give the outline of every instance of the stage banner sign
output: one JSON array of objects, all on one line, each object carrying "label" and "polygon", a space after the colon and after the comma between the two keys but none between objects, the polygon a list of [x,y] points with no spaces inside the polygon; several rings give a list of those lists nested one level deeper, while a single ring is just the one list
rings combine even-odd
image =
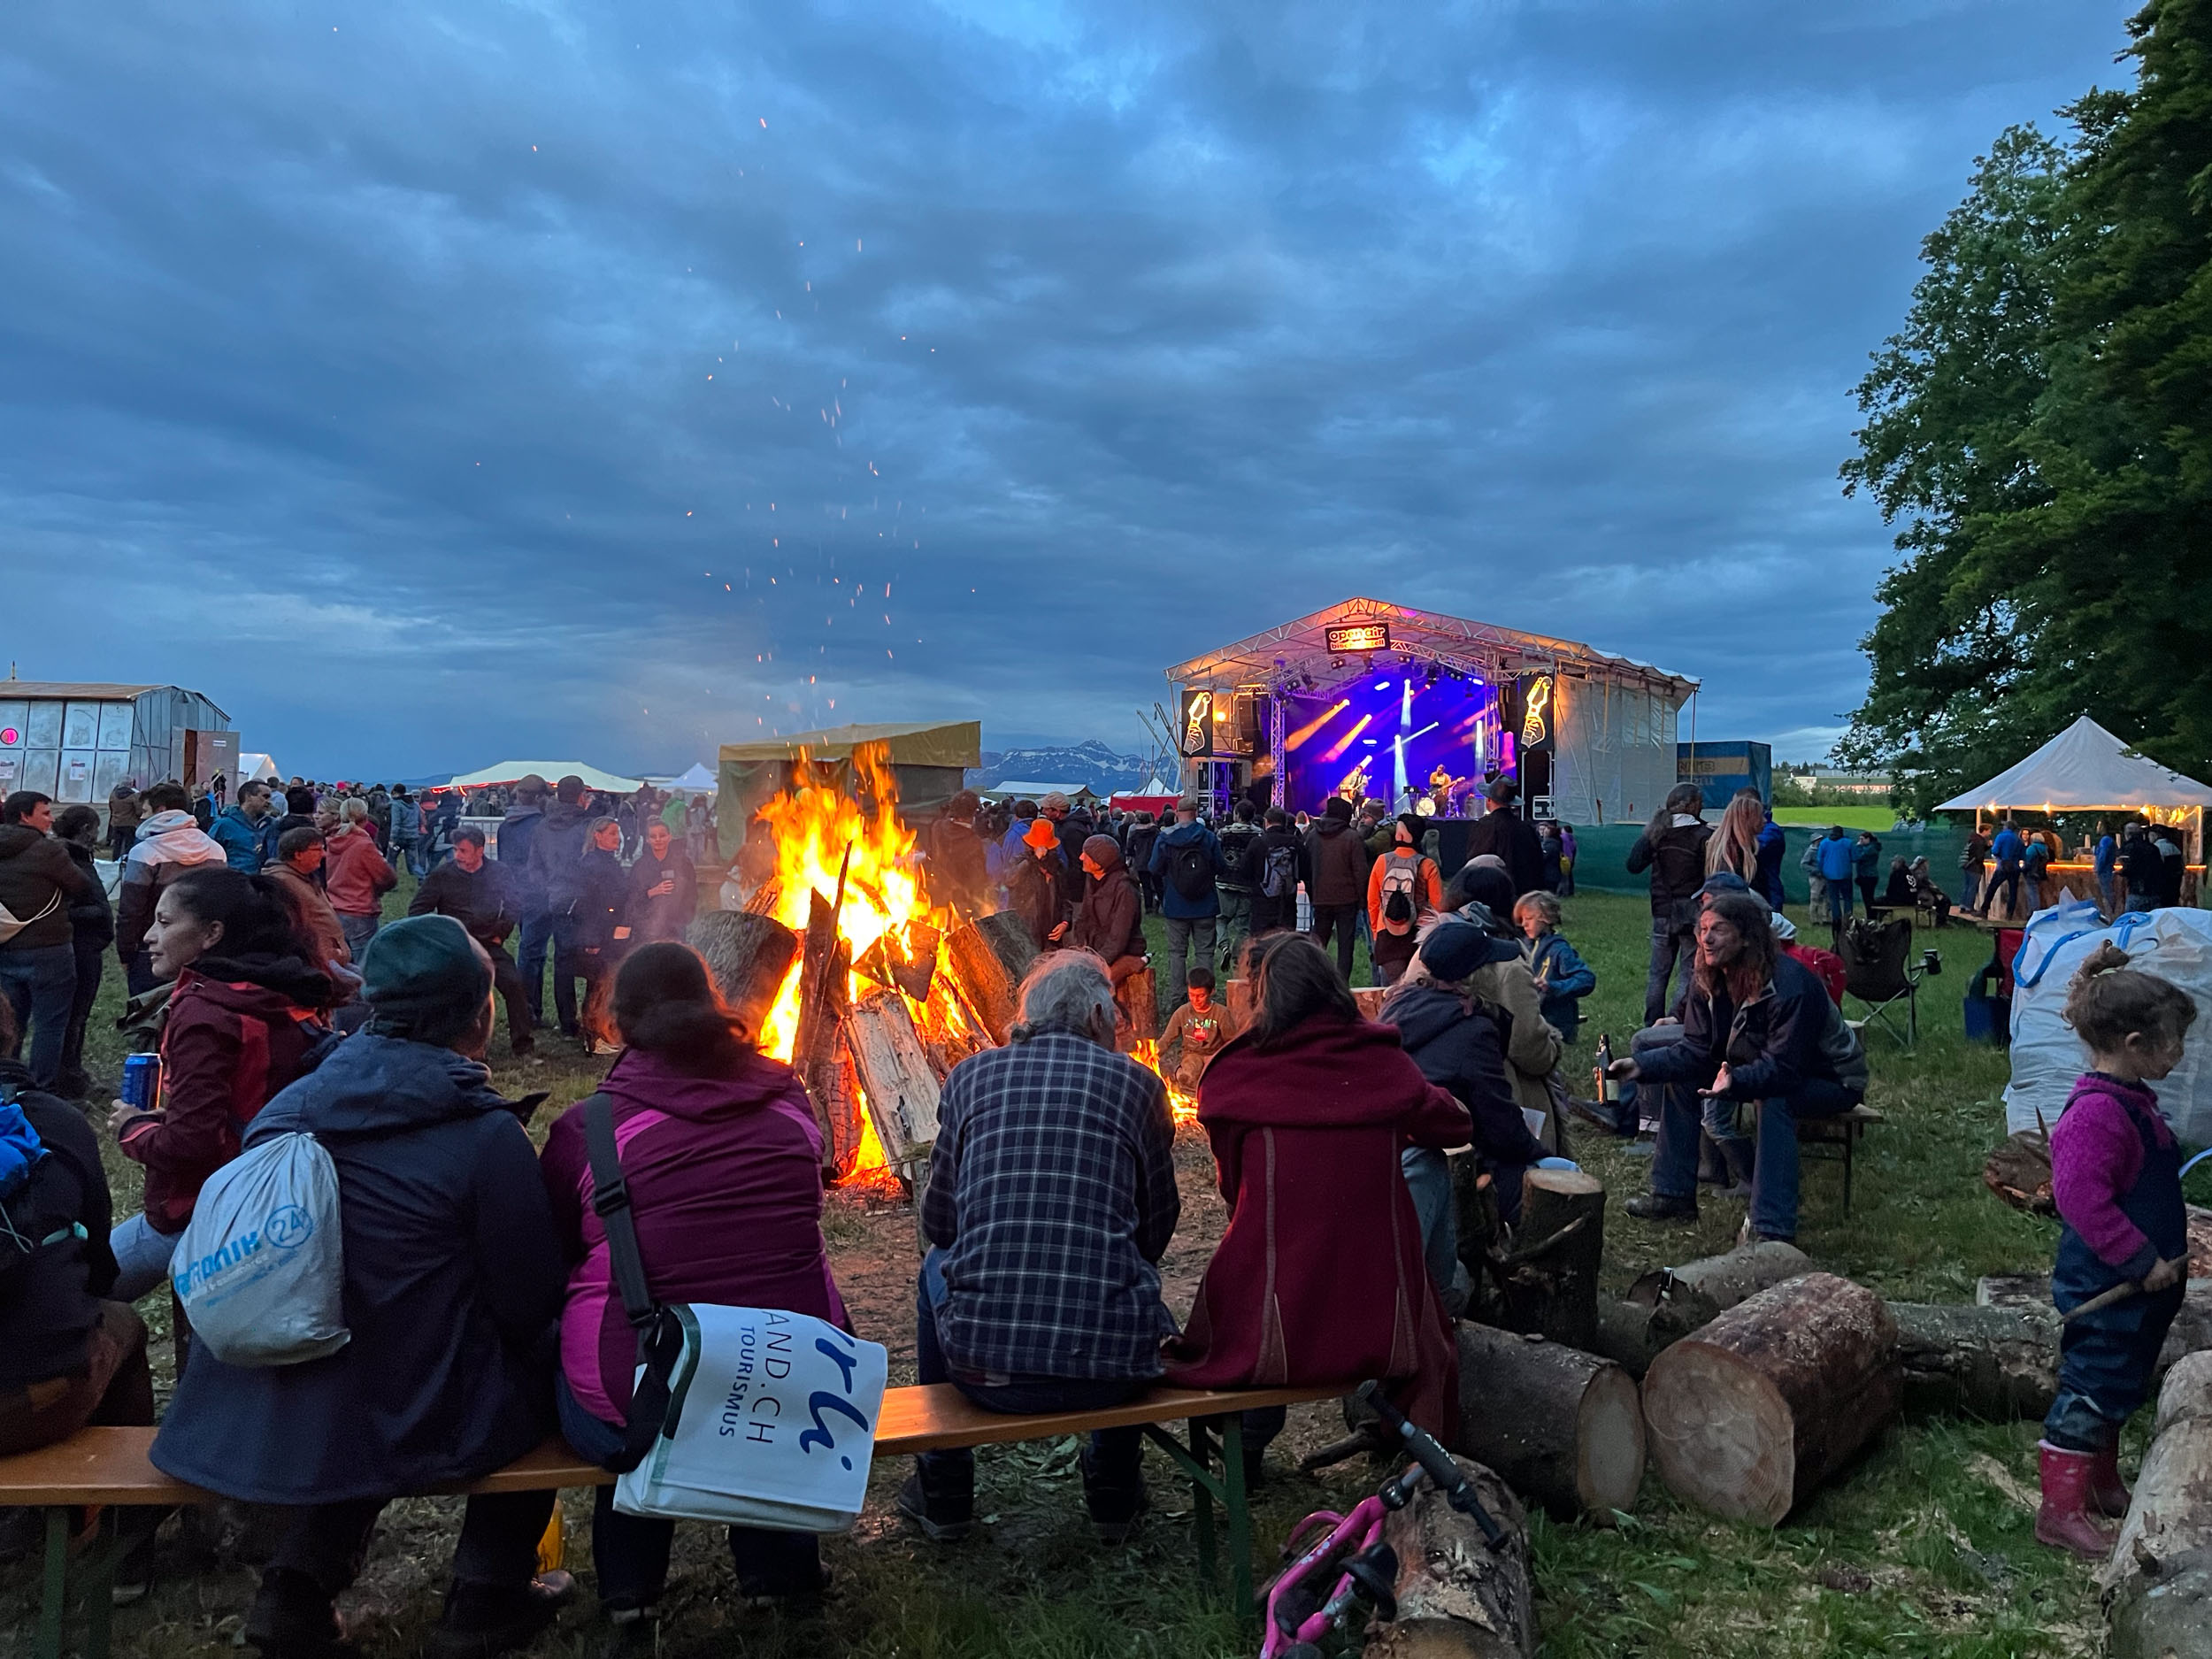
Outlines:
[{"label": "stage banner sign", "polygon": [[1216,693],[1209,688],[1186,688],[1181,695],[1178,742],[1180,754],[1188,758],[1209,758],[1216,754]]},{"label": "stage banner sign", "polygon": [[1554,703],[1555,677],[1548,673],[1523,675],[1518,681],[1520,710],[1519,727],[1519,748],[1523,753],[1548,751],[1555,748],[1555,733]]}]

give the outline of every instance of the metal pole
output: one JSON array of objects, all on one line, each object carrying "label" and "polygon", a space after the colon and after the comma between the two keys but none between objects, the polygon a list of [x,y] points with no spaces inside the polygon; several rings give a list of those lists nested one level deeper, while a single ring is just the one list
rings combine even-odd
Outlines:
[{"label": "metal pole", "polygon": [[1283,697],[1278,695],[1270,698],[1270,749],[1273,771],[1272,786],[1272,805],[1287,808],[1286,780],[1286,752],[1285,745],[1285,712]]}]

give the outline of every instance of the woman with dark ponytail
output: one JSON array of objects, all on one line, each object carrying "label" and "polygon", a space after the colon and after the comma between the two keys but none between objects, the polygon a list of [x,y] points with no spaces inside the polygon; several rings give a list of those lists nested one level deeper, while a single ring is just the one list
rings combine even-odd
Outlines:
[{"label": "woman with dark ponytail", "polygon": [[[689,946],[667,941],[643,945],[624,961],[614,981],[613,1016],[626,1048],[601,1087],[611,1100],[614,1130],[646,1278],[656,1299],[780,1309],[848,1325],[820,1233],[822,1141],[806,1096],[790,1066],[757,1053]],[[581,1104],[561,1116],[549,1133],[541,1165],[572,1269],[561,1330],[562,1377],[557,1391],[564,1431],[580,1454],[603,1462],[618,1453],[630,1406],[637,1342],[613,1282],[603,1227],[591,1203],[593,1187]],[[600,1595],[616,1626],[616,1651],[652,1651],[657,1604],[666,1576],[674,1523],[617,1513],[611,1486],[599,1488],[592,1543]],[[814,1536],[732,1526],[729,1540],[741,1592],[749,1597],[806,1601],[818,1596],[823,1578]]]},{"label": "woman with dark ponytail", "polygon": [[319,1018],[336,998],[332,980],[309,963],[282,894],[273,880],[214,865],[191,869],[161,890],[142,947],[156,979],[173,981],[160,1041],[160,1097],[148,1110],[115,1102],[108,1120],[125,1156],[144,1166],[143,1212],[117,1225],[111,1238],[120,1271],[112,1296],[133,1302],[165,1281],[174,1241],[191,1217],[202,1184],[238,1154],[245,1127],[272,1096],[303,1073],[310,1049],[326,1033]]}]

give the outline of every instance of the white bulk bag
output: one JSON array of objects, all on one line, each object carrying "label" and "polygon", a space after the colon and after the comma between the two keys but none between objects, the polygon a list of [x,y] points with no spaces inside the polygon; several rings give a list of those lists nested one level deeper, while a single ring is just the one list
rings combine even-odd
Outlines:
[{"label": "white bulk bag", "polygon": [[2197,1145],[2212,1142],[2212,912],[2178,908],[2125,914],[2108,927],[2093,902],[2075,900],[2037,913],[2029,922],[2013,967],[2016,987],[2012,1007],[2011,1081],[2005,1093],[2008,1132],[2036,1128],[2039,1110],[2045,1127],[2055,1125],[2077,1079],[2089,1064],[2088,1051],[2062,1018],[2069,986],[2080,964],[2101,943],[2110,940],[2128,954],[2132,966],[2173,981],[2190,995],[2199,1010],[2180,1063],[2168,1078],[2153,1085],[2163,1116],[2182,1142]]}]

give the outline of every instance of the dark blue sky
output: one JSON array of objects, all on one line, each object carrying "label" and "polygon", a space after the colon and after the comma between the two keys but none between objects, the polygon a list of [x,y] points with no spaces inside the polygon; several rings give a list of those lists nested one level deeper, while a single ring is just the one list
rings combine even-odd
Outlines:
[{"label": "dark blue sky", "polygon": [[1918,248],[1998,129],[2124,76],[2119,5],[2048,3],[1275,4],[249,5],[11,7],[0,34],[0,641],[27,678],[173,680],[207,691],[288,771],[423,774],[520,754],[673,770],[736,737],[852,719],[981,718],[988,738],[1094,736],[1131,749],[1168,663],[1356,593],[1588,641],[1705,679],[1700,735],[1768,737],[1790,756],[1824,749],[1860,694],[1871,588],[1891,552],[1875,512],[1837,490],[1867,353],[1901,320]]}]

